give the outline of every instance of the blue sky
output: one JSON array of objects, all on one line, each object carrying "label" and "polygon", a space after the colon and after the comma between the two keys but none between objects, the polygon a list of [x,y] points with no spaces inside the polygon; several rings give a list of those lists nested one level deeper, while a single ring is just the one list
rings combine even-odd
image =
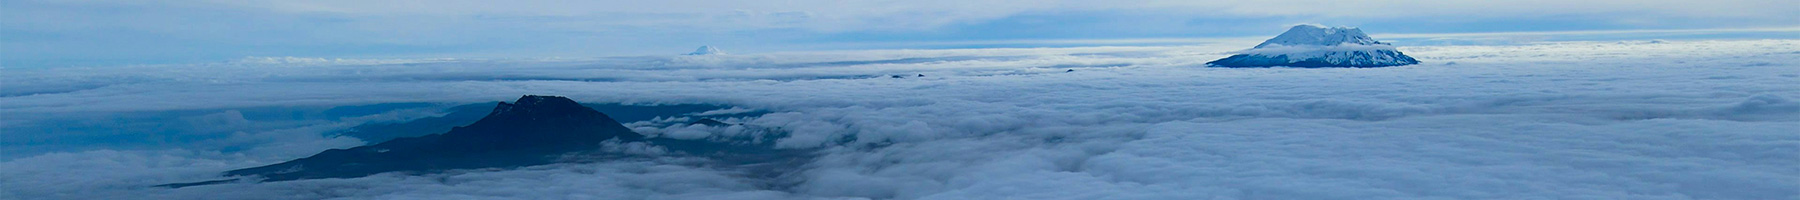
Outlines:
[{"label": "blue sky", "polygon": [[[767,1],[757,2],[696,0],[647,2],[629,1],[208,1],[62,1],[0,0],[0,45],[0,67],[32,67],[209,62],[248,57],[287,56],[345,58],[435,58],[578,57],[679,54],[701,45],[713,45],[735,53],[859,49],[1013,47],[1101,45],[1081,43],[1043,43],[1039,41],[1119,40],[1153,38],[1269,37],[1298,22],[1361,27],[1374,34],[1413,34],[1560,31],[1791,29],[1800,25],[1800,2],[1781,0],[1699,1],[1364,1],[1352,2],[1297,0],[1245,2],[1173,1],[1020,1],[998,0],[950,1]],[[1702,37],[1799,37],[1792,31],[1698,35]]]}]

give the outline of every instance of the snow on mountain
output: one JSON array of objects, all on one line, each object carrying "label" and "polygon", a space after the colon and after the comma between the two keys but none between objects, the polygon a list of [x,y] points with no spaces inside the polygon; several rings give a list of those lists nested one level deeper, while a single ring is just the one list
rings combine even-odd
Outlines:
[{"label": "snow on mountain", "polygon": [[1208,63],[1209,65],[1221,67],[1273,67],[1280,66],[1309,68],[1332,67],[1381,67],[1417,64],[1417,60],[1394,49],[1391,45],[1377,41],[1363,33],[1360,29],[1351,27],[1329,27],[1308,24],[1295,26],[1282,34],[1266,41],[1249,50],[1242,51],[1235,55]]},{"label": "snow on mountain", "polygon": [[1344,43],[1363,45],[1387,45],[1373,39],[1368,36],[1358,28],[1350,27],[1327,27],[1319,25],[1307,24],[1293,26],[1287,31],[1256,46],[1256,48],[1263,48],[1277,45],[1284,46],[1336,46]]},{"label": "snow on mountain", "polygon": [[710,46],[701,46],[693,52],[684,55],[722,55],[726,54],[718,49]]}]

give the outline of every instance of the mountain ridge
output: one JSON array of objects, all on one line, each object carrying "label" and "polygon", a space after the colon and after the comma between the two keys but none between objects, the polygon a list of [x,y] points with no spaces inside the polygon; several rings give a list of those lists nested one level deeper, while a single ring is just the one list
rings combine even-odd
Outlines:
[{"label": "mountain ridge", "polygon": [[501,102],[489,115],[470,125],[453,128],[448,132],[415,137],[399,138],[375,144],[343,149],[332,149],[304,158],[265,166],[226,171],[226,176],[259,176],[268,181],[275,181],[320,178],[349,178],[396,171],[423,171],[535,165],[553,163],[557,154],[597,148],[602,142],[610,140],[631,141],[644,141],[645,136],[634,132],[604,114],[582,106],[574,101],[562,97],[527,95],[512,103]]},{"label": "mountain ridge", "polygon": [[[709,166],[733,168],[744,171],[743,175],[767,179],[790,177],[794,170],[813,158],[815,149],[790,149],[774,148],[773,143],[765,138],[713,138],[688,140],[647,136],[633,131],[608,115],[564,97],[527,95],[513,102],[500,102],[484,117],[468,125],[455,127],[446,132],[413,137],[401,137],[374,144],[342,149],[331,149],[306,157],[269,165],[232,170],[222,173],[227,179],[156,185],[171,188],[243,182],[266,182],[329,178],[353,178],[391,172],[414,173],[436,173],[450,170],[521,167],[561,163],[602,162],[610,160],[659,156],[691,156],[707,158]],[[694,123],[712,126],[741,126],[705,119]],[[777,137],[784,135],[779,128],[762,127],[766,134]],[[644,154],[620,147],[657,149],[655,154]]]}]

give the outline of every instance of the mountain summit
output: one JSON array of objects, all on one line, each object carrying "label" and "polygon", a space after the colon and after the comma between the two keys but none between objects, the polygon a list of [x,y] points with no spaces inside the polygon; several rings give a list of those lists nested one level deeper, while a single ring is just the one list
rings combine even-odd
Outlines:
[{"label": "mountain summit", "polygon": [[526,95],[511,103],[502,102],[486,117],[470,125],[453,128],[447,133],[396,139],[376,144],[345,149],[331,149],[309,157],[266,166],[227,171],[226,176],[260,176],[266,181],[276,181],[319,178],[345,178],[366,176],[385,172],[408,171],[426,171],[538,165],[556,162],[559,156],[566,153],[598,149],[603,142],[616,139],[624,142],[645,141],[645,136],[634,132],[608,116],[563,97]]},{"label": "mountain summit", "polygon": [[727,54],[720,50],[710,46],[701,46],[693,52],[684,55],[722,55]]},{"label": "mountain summit", "polygon": [[1328,27],[1316,25],[1298,25],[1281,34],[1239,54],[1206,63],[1216,67],[1275,67],[1279,66],[1313,68],[1336,67],[1381,67],[1417,64],[1417,60],[1398,51],[1389,44],[1376,41],[1357,28],[1349,27]]},{"label": "mountain summit", "polygon": [[1255,48],[1261,48],[1273,46],[1334,46],[1342,44],[1371,45],[1386,45],[1388,44],[1379,42],[1369,37],[1358,28],[1348,27],[1326,27],[1318,25],[1298,25],[1289,29],[1289,30],[1256,46]]}]

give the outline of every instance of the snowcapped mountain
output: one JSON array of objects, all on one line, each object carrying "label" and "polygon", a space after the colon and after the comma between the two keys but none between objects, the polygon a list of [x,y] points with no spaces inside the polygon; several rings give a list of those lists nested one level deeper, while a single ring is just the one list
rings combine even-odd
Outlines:
[{"label": "snowcapped mountain", "polygon": [[1391,45],[1377,41],[1363,33],[1360,29],[1351,27],[1327,27],[1316,25],[1298,25],[1281,34],[1239,54],[1207,63],[1212,66],[1221,67],[1275,67],[1279,66],[1312,68],[1335,67],[1381,67],[1417,64],[1417,60],[1394,49]]},{"label": "snowcapped mountain", "polygon": [[718,49],[710,46],[701,46],[693,52],[684,55],[722,55],[726,54]]}]

